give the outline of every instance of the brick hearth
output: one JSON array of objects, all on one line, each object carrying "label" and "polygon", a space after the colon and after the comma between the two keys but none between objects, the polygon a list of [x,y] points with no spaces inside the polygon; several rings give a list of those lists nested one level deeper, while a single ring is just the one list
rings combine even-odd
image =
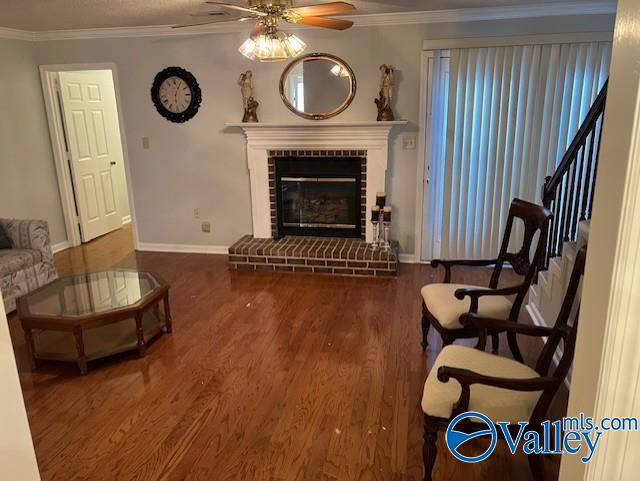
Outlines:
[{"label": "brick hearth", "polygon": [[371,245],[360,239],[350,239],[315,237],[300,237],[288,236],[277,240],[271,239],[257,239],[250,235],[246,235],[229,248],[229,265],[231,269],[244,270],[256,270],[315,273],[357,276],[395,276],[398,272],[398,245],[393,241],[391,251],[374,250]]}]

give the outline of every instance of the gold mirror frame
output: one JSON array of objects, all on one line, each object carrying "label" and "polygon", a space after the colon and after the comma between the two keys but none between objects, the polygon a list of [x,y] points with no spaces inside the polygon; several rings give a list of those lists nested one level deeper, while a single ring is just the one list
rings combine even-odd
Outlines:
[{"label": "gold mirror frame", "polygon": [[[284,103],[290,111],[301,117],[311,120],[325,120],[333,117],[341,113],[349,107],[355,97],[357,86],[355,74],[349,65],[345,61],[338,57],[330,54],[322,53],[312,53],[298,57],[287,66],[283,72],[280,79],[279,86],[280,95]],[[300,63],[310,59],[323,59],[332,61],[344,68],[348,72],[350,80],[350,91],[348,96],[342,104],[332,111],[324,113],[308,113],[299,111],[290,103],[285,94],[285,83],[288,76],[292,69]]]}]

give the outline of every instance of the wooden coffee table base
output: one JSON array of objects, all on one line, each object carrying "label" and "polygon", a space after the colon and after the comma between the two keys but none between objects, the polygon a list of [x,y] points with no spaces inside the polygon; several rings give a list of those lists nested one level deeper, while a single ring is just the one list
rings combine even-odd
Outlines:
[{"label": "wooden coffee table base", "polygon": [[89,361],[136,349],[141,357],[145,356],[148,342],[163,332],[171,333],[173,329],[169,301],[169,286],[154,273],[155,288],[146,293],[140,301],[124,307],[90,314],[79,317],[46,315],[29,311],[29,294],[18,300],[19,316],[21,321],[32,369],[37,369],[40,360],[51,360],[77,363],[80,373],[87,374]]}]

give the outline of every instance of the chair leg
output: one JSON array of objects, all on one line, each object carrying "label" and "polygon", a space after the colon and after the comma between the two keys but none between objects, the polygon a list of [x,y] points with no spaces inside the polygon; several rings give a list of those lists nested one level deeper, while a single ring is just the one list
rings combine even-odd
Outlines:
[{"label": "chair leg", "polygon": [[495,333],[491,335],[492,339],[492,352],[493,354],[497,354],[499,349],[499,342],[500,344],[499,338],[499,334],[497,333]]},{"label": "chair leg", "polygon": [[424,441],[423,448],[423,460],[425,473],[424,476],[424,481],[432,481],[432,472],[435,465],[437,454],[437,445],[436,447],[438,429],[437,425],[431,423],[425,418],[424,427],[424,433],[423,437]]},{"label": "chair leg", "polygon": [[543,463],[543,459],[541,455],[537,454],[529,454],[528,457],[529,466],[535,481],[545,481],[546,479]]},{"label": "chair leg", "polygon": [[507,334],[508,343],[513,356],[515,360],[524,364],[524,360],[518,345],[517,341],[516,334],[511,332]]},{"label": "chair leg", "polygon": [[421,320],[422,330],[422,338],[421,345],[424,351],[426,349],[428,345],[428,335],[430,327],[430,323],[423,311]]}]

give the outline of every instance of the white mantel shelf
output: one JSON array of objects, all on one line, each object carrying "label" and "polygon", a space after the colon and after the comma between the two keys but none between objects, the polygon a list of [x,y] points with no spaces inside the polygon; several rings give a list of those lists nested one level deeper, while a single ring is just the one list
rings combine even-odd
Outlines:
[{"label": "white mantel shelf", "polygon": [[229,127],[240,127],[244,129],[267,129],[271,128],[278,129],[320,129],[326,127],[330,128],[335,127],[366,127],[373,128],[377,127],[381,128],[407,124],[408,120],[398,120],[394,121],[347,121],[343,122],[325,121],[295,122],[297,123],[271,123],[249,122],[232,122],[225,124]]},{"label": "white mantel shelf", "polygon": [[[367,182],[366,193],[367,205],[374,205],[376,192],[385,190],[386,173],[388,164],[389,136],[393,127],[408,124],[406,120],[380,122],[376,121],[344,122],[329,122],[325,121],[286,123],[226,123],[227,128],[239,128],[244,131],[247,141],[247,159],[250,176],[253,230],[254,238],[271,238],[270,196],[269,189],[268,157],[271,150],[309,149],[318,150],[363,150],[367,152]],[[366,239],[370,243],[373,238],[372,227],[368,222],[365,227]]]},{"label": "white mantel shelf", "polygon": [[376,145],[382,148],[386,148],[391,129],[395,126],[405,125],[409,122],[404,120],[379,122],[377,121],[337,122],[318,121],[291,123],[226,123],[227,127],[243,129],[250,147],[266,147],[271,149],[280,148],[290,148],[304,146],[308,148],[372,148]]}]

